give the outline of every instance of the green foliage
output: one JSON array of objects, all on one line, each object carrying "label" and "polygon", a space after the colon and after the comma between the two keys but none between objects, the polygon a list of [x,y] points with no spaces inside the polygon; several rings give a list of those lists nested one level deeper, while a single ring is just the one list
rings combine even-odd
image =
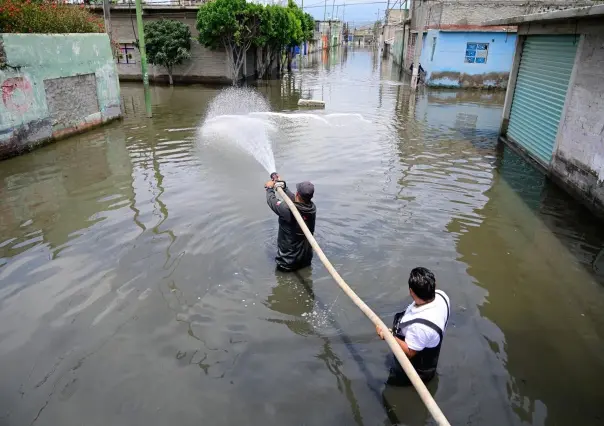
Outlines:
[{"label": "green foliage", "polygon": [[175,20],[162,19],[160,20],[146,23],[144,27],[145,37],[145,47],[148,59],[151,64],[160,65],[167,68],[170,75],[172,72],[172,67],[181,63],[190,58],[191,40],[191,33],[189,28],[186,24]]},{"label": "green foliage", "polygon": [[293,0],[288,0],[288,4],[287,8],[291,15],[291,25],[293,25],[292,34],[290,45],[298,45],[305,41],[308,41],[312,39],[314,31],[314,20],[311,15],[302,11]]},{"label": "green foliage", "polygon": [[291,32],[289,16],[286,9],[277,5],[268,5],[263,10],[260,28],[260,34],[256,41],[257,47],[267,46],[275,48],[276,47],[282,47],[287,45],[291,39]]},{"label": "green foliage", "polygon": [[304,19],[302,22],[303,31],[304,35],[304,41],[309,41],[313,39],[315,27],[315,22],[313,17],[308,13],[304,13]]},{"label": "green foliage", "polygon": [[232,66],[234,80],[238,75],[246,52],[252,46],[263,48],[263,61],[269,64],[273,61],[276,54],[280,54],[286,47],[298,45],[305,41],[312,39],[314,32],[314,20],[309,14],[305,13],[291,0],[286,8],[275,4],[265,6],[254,3],[249,3],[244,0],[215,0],[201,5],[197,17],[197,28],[199,32],[199,40],[202,45],[213,49],[225,48]]},{"label": "green foliage", "polygon": [[93,33],[104,32],[104,24],[102,19],[92,14],[83,5],[70,5],[57,1],[37,1],[33,2],[29,0],[0,0],[0,33]]},{"label": "green foliage", "polygon": [[217,0],[205,3],[200,6],[197,17],[197,28],[199,32],[199,40],[202,45],[214,49],[222,47],[227,47],[228,43],[234,46],[242,46],[255,40],[258,35],[259,23],[262,12],[262,6],[252,3],[248,3],[244,0]]},{"label": "green foliage", "polygon": [[304,36],[302,28],[302,23],[300,19],[296,10],[290,9],[288,8],[289,31],[290,39],[288,45],[291,46],[295,46],[301,44],[304,40]]}]

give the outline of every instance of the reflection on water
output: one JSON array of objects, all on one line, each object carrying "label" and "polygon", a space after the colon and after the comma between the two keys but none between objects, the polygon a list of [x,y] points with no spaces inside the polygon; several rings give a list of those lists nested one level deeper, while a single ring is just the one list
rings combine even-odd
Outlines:
[{"label": "reflection on water", "polygon": [[[140,86],[123,84],[125,120],[0,164],[0,425],[152,424],[225,424],[422,424],[431,423],[414,390],[385,387],[387,347],[376,337],[373,327],[339,290],[319,262],[295,275],[274,272],[277,221],[266,205],[262,186],[267,173],[249,157],[208,150],[196,140],[196,129],[218,89],[204,86],[153,88],[154,119],[146,119]],[[398,68],[380,60],[373,51],[349,49],[320,53],[297,61],[294,73],[279,81],[261,81],[257,87],[278,114],[269,117],[279,130],[273,135],[278,170],[291,182],[309,179],[316,183],[317,237],[325,252],[358,294],[388,322],[407,302],[406,278],[410,269],[420,264],[434,269],[439,286],[452,297],[453,311],[439,366],[439,377],[429,387],[452,424],[520,425],[601,424],[604,413],[598,398],[604,378],[604,276],[604,228],[584,210],[513,153],[495,144],[504,95],[496,92],[410,91]],[[293,115],[300,97],[325,99],[326,111],[305,111],[319,116]]]}]

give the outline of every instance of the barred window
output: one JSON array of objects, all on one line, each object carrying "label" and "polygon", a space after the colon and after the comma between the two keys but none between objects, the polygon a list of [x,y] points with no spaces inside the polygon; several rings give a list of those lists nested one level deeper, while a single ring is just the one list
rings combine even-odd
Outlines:
[{"label": "barred window", "polygon": [[474,43],[472,42],[467,44],[465,55],[465,62],[470,63],[485,64],[487,61],[489,43]]}]

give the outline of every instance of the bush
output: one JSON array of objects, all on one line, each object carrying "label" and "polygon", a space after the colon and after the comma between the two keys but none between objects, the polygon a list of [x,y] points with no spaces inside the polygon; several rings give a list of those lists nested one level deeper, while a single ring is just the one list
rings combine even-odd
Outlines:
[{"label": "bush", "polygon": [[0,33],[97,33],[105,31],[103,19],[92,14],[83,5],[71,5],[61,2],[21,0],[0,0]]}]

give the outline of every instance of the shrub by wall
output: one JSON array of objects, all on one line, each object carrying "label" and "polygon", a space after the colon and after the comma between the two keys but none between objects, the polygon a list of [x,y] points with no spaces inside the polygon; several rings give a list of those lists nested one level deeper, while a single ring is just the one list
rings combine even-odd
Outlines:
[{"label": "shrub by wall", "polygon": [[92,14],[82,5],[67,4],[62,1],[0,0],[0,33],[97,33],[104,32],[104,23],[102,19]]}]

